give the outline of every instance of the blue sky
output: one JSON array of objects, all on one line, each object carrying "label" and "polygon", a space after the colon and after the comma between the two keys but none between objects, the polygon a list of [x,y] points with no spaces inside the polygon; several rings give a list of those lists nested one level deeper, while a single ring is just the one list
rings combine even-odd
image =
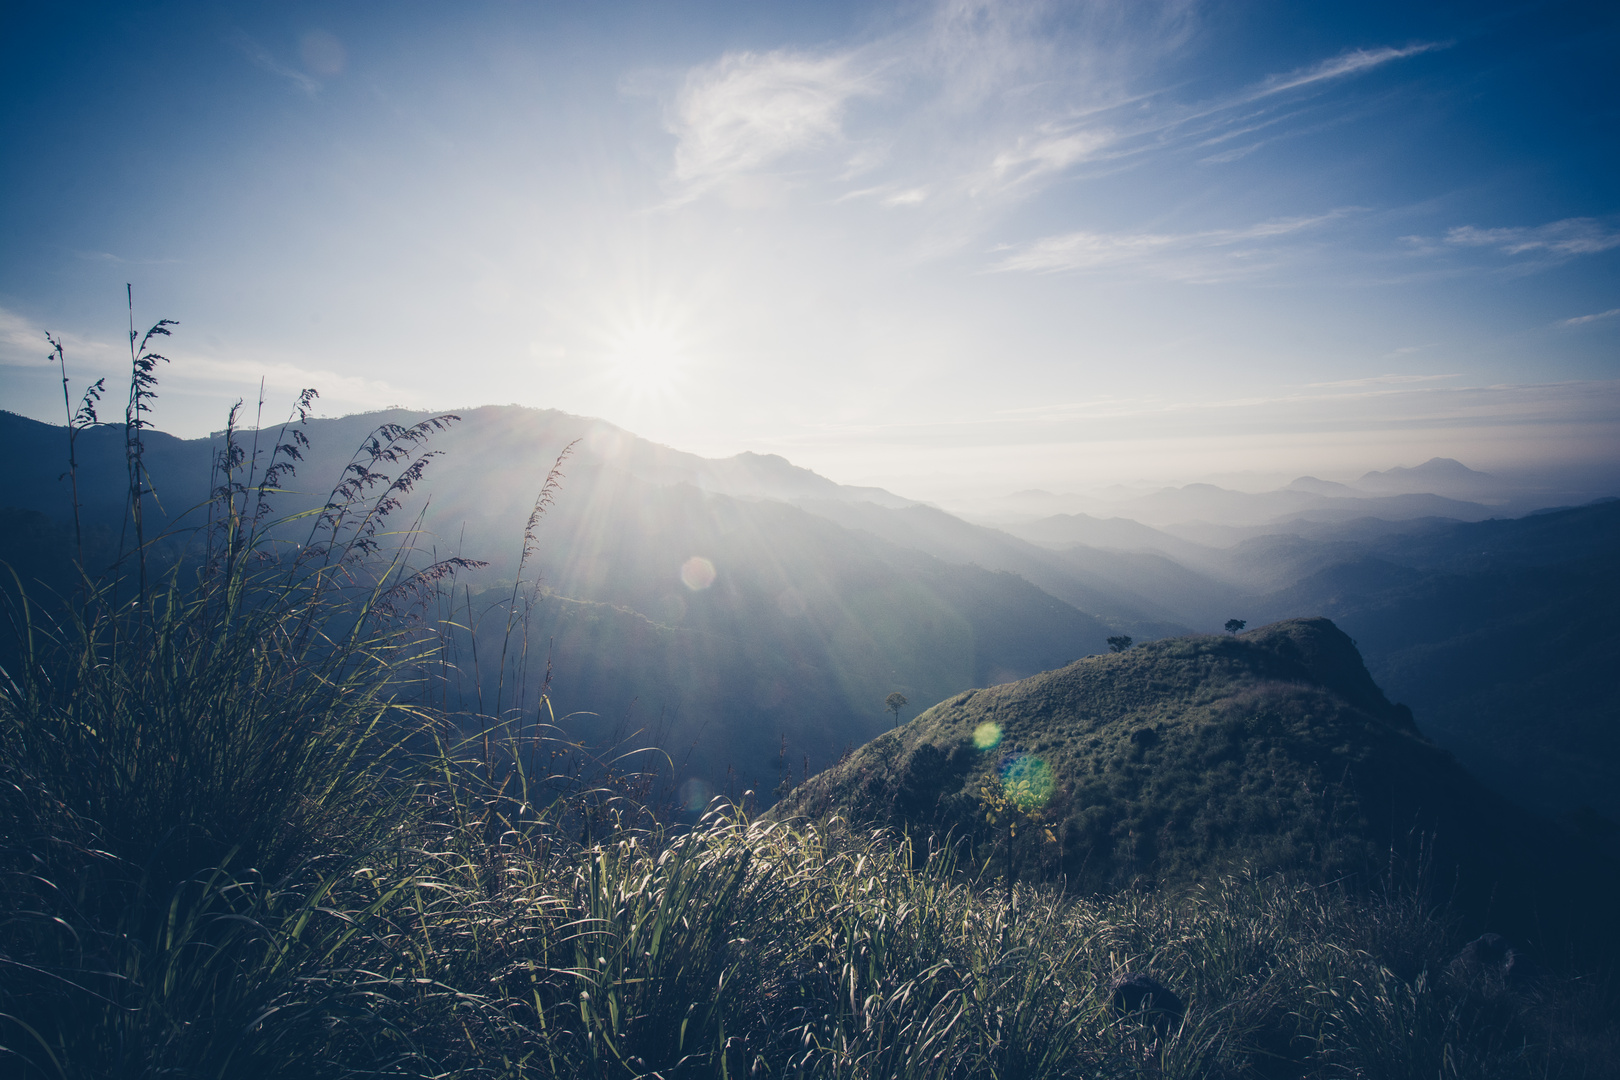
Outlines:
[{"label": "blue sky", "polygon": [[59,380],[44,362],[43,331],[64,335],[78,380],[121,371],[124,282],[134,283],[138,319],[179,318],[158,419],[177,434],[205,433],[264,377],[276,411],[302,386],[317,386],[328,415],[393,404],[438,408],[514,402],[602,416],[650,438],[706,454],[776,451],[838,479],[941,500],[1013,490],[1252,474],[1348,476],[1442,454],[1488,469],[1598,474],[1620,460],[1620,16],[1613,4],[1167,2],[815,4],[777,2],[546,4],[542,2],[8,4],[0,29],[0,396],[9,410],[59,419]]}]

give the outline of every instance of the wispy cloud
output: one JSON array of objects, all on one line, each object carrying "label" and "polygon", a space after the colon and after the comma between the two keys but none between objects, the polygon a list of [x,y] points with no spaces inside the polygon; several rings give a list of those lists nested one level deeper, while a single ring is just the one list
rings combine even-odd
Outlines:
[{"label": "wispy cloud", "polygon": [[252,63],[263,70],[287,80],[308,96],[315,96],[321,88],[320,82],[307,73],[282,63],[270,51],[244,31],[237,31],[230,38],[232,44]]},{"label": "wispy cloud", "polygon": [[[985,426],[1008,423],[1142,420],[1227,414],[1266,415],[1285,425],[1309,428],[1334,415],[1344,418],[1356,415],[1373,427],[1398,428],[1412,422],[1427,424],[1442,420],[1599,421],[1613,428],[1613,406],[1620,397],[1620,380],[1535,384],[1474,385],[1454,383],[1461,375],[1383,376],[1275,388],[1255,394],[1199,398],[1164,395],[1105,397],[998,410],[993,414],[975,419],[972,423]],[[1173,435],[1174,428],[1165,428],[1162,434]]]},{"label": "wispy cloud", "polygon": [[1594,218],[1582,217],[1565,219],[1534,227],[1479,228],[1471,225],[1452,228],[1446,234],[1446,242],[1456,246],[1493,248],[1510,255],[1537,254],[1564,257],[1600,253],[1620,246],[1620,229]]},{"label": "wispy cloud", "polygon": [[[234,357],[193,350],[181,339],[163,350],[174,361],[161,372],[165,383],[224,385],[231,394],[264,381],[269,388],[290,393],[311,386],[319,388],[325,401],[366,406],[381,401],[402,400],[406,392],[384,380],[345,374],[333,368],[311,367],[303,356],[276,356],[262,349],[254,357]],[[102,376],[118,377],[127,371],[127,343],[70,333],[57,333],[64,346],[69,375],[76,386]],[[45,337],[45,329],[36,320],[0,306],[0,366],[19,368],[54,367],[56,363]]]},{"label": "wispy cloud", "polygon": [[1256,246],[1302,232],[1342,216],[1350,211],[1340,210],[1327,214],[1269,221],[1241,228],[1179,233],[1100,233],[1081,231],[1043,238],[1022,247],[993,265],[990,270],[1047,273],[1091,269],[1128,267],[1175,280],[1213,280],[1251,272],[1244,259],[1254,254]]},{"label": "wispy cloud", "polygon": [[1431,42],[1411,45],[1403,48],[1389,47],[1350,50],[1339,55],[1289,73],[1271,76],[1256,86],[1243,100],[1253,100],[1320,83],[1355,75],[1394,61],[1449,47],[1450,42]]},{"label": "wispy cloud", "polygon": [[305,358],[285,359],[265,355],[259,358],[235,358],[202,354],[177,353],[173,367],[167,374],[169,378],[181,381],[213,382],[237,387],[256,386],[262,378],[268,388],[290,394],[306,387],[319,388],[323,400],[333,403],[400,401],[405,399],[407,391],[387,381],[360,375],[348,375],[329,368],[311,367]]},{"label": "wispy cloud", "polygon": [[[1079,9],[1053,4],[937,0],[916,18],[878,37],[819,51],[735,52],[688,71],[666,111],[665,126],[676,138],[671,174],[683,202],[732,181],[787,168],[798,181],[827,183],[831,202],[875,196],[878,206],[930,206],[934,230],[946,216],[962,219],[947,227],[964,235],[988,227],[1003,207],[1031,198],[1053,183],[1087,169],[1115,171],[1154,156],[1203,147],[1206,165],[1235,161],[1260,148],[1261,140],[1223,149],[1221,143],[1266,129],[1266,142],[1298,134],[1296,119],[1309,112],[1319,122],[1324,103],[1303,104],[1302,92],[1447,46],[1436,42],[1352,49],[1293,70],[1253,80],[1211,101],[1176,103],[1174,90],[1157,78],[1197,26],[1196,5],[1182,0],[1098,0]],[[926,190],[927,200],[889,196]]]},{"label": "wispy cloud", "polygon": [[[1123,115],[1124,106],[1152,102],[1164,95],[1153,93],[1123,97],[1081,121],[1047,122],[1035,133],[1020,136],[1015,148],[998,153],[993,169],[998,176],[1012,175],[1019,182],[1062,172],[1091,160],[1115,161],[1176,150],[1184,146],[1209,147],[1271,128],[1269,136],[1200,158],[1200,164],[1233,163],[1277,139],[1302,132],[1284,125],[1307,114],[1309,107],[1288,107],[1279,114],[1272,99],[1296,91],[1354,76],[1398,60],[1449,47],[1448,41],[1407,46],[1352,50],[1289,73],[1273,75],[1223,97],[1179,107],[1161,105],[1142,120]],[[1302,130],[1320,130],[1319,123]],[[1107,114],[1119,113],[1110,121]]]},{"label": "wispy cloud", "polygon": [[689,74],[668,118],[668,128],[678,138],[673,175],[692,192],[761,168],[796,153],[840,141],[843,113],[852,98],[876,91],[875,75],[858,67],[854,54],[815,56],[781,51],[730,54]]},{"label": "wispy cloud", "polygon": [[[1387,374],[1353,379],[1311,383],[1305,384],[1307,388],[1330,389],[1359,388],[1378,386],[1404,386],[1455,379],[1461,377],[1460,372],[1449,374]],[[1399,353],[1413,351],[1409,348],[1395,351]]]},{"label": "wispy cloud", "polygon": [[[0,365],[15,367],[51,367],[57,362],[50,354],[46,334],[47,327],[15,311],[0,306]],[[100,373],[115,355],[113,349],[105,343],[71,333],[59,332],[53,335],[64,344],[70,369],[87,361]]]},{"label": "wispy cloud", "polygon": [[1563,320],[1556,325],[1563,327],[1573,327],[1587,324],[1598,321],[1620,316],[1620,308],[1614,308],[1602,312],[1584,315]]},{"label": "wispy cloud", "polygon": [[7,309],[0,308],[0,363],[10,366],[43,366],[49,362],[47,355],[48,345],[44,336],[44,331],[29,320]]},{"label": "wispy cloud", "polygon": [[1014,182],[1029,181],[1050,173],[1059,173],[1078,163],[1092,159],[1116,140],[1116,132],[1103,127],[1058,134],[1042,133],[1020,138],[1015,146],[997,154],[991,168],[996,177]]},{"label": "wispy cloud", "polygon": [[881,200],[885,206],[906,206],[919,205],[927,200],[930,194],[926,187],[910,188],[889,195]]}]

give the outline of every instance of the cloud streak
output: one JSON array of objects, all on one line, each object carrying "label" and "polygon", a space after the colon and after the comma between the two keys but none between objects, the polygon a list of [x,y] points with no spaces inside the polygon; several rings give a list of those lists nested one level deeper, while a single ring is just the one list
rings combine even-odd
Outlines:
[{"label": "cloud streak", "polygon": [[1294,72],[1270,77],[1262,82],[1242,100],[1250,101],[1321,83],[1359,74],[1394,61],[1449,47],[1450,42],[1432,42],[1412,45],[1404,48],[1389,47],[1351,50]]},{"label": "cloud streak", "polygon": [[283,64],[267,49],[243,31],[239,31],[231,36],[231,43],[253,64],[263,70],[287,80],[308,96],[314,97],[321,88],[320,82],[307,73]]},{"label": "cloud streak", "polygon": [[1563,258],[1598,253],[1620,247],[1620,230],[1595,218],[1581,217],[1564,219],[1535,227],[1480,228],[1470,225],[1451,228],[1446,234],[1445,241],[1453,246],[1492,248],[1509,255],[1539,254]]},{"label": "cloud streak", "polygon": [[1185,233],[1101,233],[1078,231],[1039,239],[1002,258],[990,268],[994,272],[1053,273],[1093,269],[1134,268],[1154,276],[1178,280],[1214,280],[1251,272],[1245,261],[1269,242],[1301,233],[1343,216],[1348,211],[1340,210],[1327,214],[1262,222],[1242,228],[1207,230]]},{"label": "cloud streak", "polygon": [[1309,383],[1304,385],[1308,388],[1332,389],[1395,385],[1404,386],[1454,379],[1461,377],[1458,372],[1448,374],[1390,374],[1352,379]]},{"label": "cloud streak", "polygon": [[1014,148],[997,153],[990,170],[998,179],[1013,183],[1021,183],[1050,174],[1060,173],[1079,163],[1095,159],[1118,139],[1116,133],[1109,128],[1097,128],[1054,135],[1046,134],[1020,138]]},{"label": "cloud streak", "polygon": [[[54,367],[57,363],[46,340],[46,328],[15,311],[0,306],[0,366],[23,368]],[[54,335],[63,343],[70,372],[76,364],[83,364],[87,359],[102,374],[108,365],[118,358],[112,346],[73,333],[59,332]]]},{"label": "cloud streak", "polygon": [[[262,378],[269,388],[292,392],[312,386],[321,390],[324,400],[369,408],[380,401],[401,400],[404,391],[386,381],[358,375],[348,375],[332,368],[313,368],[296,360],[271,358],[232,358],[191,351],[182,340],[164,350],[174,361],[161,372],[164,383],[224,385],[239,388],[256,386]],[[15,311],[0,306],[0,366],[16,368],[53,368],[57,365],[45,337],[45,330],[35,321]],[[120,351],[128,345],[69,333],[55,335],[63,342],[70,379],[76,384],[104,376],[114,379],[127,375],[128,353]]]},{"label": "cloud streak", "polygon": [[1560,321],[1557,325],[1563,327],[1572,327],[1584,325],[1598,321],[1620,316],[1620,308],[1614,308],[1602,312],[1574,317]]}]

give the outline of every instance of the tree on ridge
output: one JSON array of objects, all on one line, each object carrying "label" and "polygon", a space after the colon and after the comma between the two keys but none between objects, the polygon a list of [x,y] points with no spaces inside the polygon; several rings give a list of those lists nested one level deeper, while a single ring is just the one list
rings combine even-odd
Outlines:
[{"label": "tree on ridge", "polygon": [[909,704],[908,699],[901,693],[896,691],[889,694],[884,702],[885,708],[894,715],[894,726],[898,728],[898,717],[901,710]]}]

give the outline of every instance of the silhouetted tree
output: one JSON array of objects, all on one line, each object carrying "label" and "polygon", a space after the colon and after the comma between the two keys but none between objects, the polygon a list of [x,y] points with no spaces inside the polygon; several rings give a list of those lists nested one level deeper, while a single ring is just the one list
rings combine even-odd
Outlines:
[{"label": "silhouetted tree", "polygon": [[1234,635],[1243,630],[1246,626],[1246,621],[1234,618],[1226,621],[1224,627],[1227,632]]},{"label": "silhouetted tree", "polygon": [[909,704],[908,699],[897,691],[889,694],[885,700],[885,708],[894,714],[894,726],[898,727],[898,717],[901,710]]},{"label": "silhouetted tree", "polygon": [[1133,638],[1128,635],[1119,635],[1117,636],[1111,636],[1106,639],[1110,652],[1119,653],[1126,651],[1133,645]]}]

